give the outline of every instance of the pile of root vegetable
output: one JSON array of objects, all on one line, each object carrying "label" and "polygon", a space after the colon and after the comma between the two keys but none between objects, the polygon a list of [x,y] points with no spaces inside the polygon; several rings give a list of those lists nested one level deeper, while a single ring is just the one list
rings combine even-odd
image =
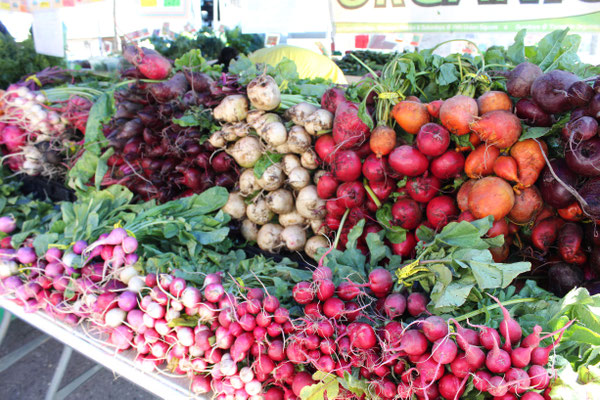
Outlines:
[{"label": "pile of root vegetable", "polygon": [[[600,360],[600,245],[600,196],[600,69],[576,61],[566,65],[560,55],[570,51],[574,37],[565,30],[551,33],[526,56],[521,33],[509,50],[494,48],[477,57],[463,55],[437,56],[433,49],[399,55],[348,88],[301,81],[287,62],[277,67],[254,66],[243,58],[232,63],[226,75],[210,69],[197,50],[171,62],[153,51],[130,46],[123,55],[134,66],[121,74],[128,79],[89,99],[83,109],[48,126],[37,106],[59,109],[37,93],[20,88],[7,91],[4,98],[13,122],[1,131],[8,164],[50,130],[72,125],[86,135],[75,151],[68,177],[79,198],[71,204],[25,203],[8,177],[0,200],[0,293],[31,312],[43,311],[72,326],[79,325],[116,350],[133,352],[138,368],[186,376],[192,395],[222,400],[421,399],[564,400],[596,393]],[[246,254],[246,246],[256,247],[282,261]],[[15,102],[27,104],[28,114],[15,111]],[[302,266],[284,258],[295,252]],[[549,54],[549,42],[563,50]]]}]

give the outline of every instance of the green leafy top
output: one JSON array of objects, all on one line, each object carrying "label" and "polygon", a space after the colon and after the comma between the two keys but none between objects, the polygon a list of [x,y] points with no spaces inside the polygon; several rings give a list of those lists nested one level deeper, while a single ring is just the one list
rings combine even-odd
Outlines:
[{"label": "green leafy top", "polygon": [[440,233],[436,234],[429,228],[422,226],[417,230],[417,235],[421,240],[417,246],[417,257],[415,261],[398,269],[397,274],[400,285],[409,285],[417,280],[428,292],[430,289],[431,309],[437,313],[450,312],[462,307],[467,300],[476,301],[481,298],[481,292],[488,289],[505,288],[520,274],[530,270],[531,266],[530,262],[518,262],[507,264],[494,262],[489,248],[501,246],[504,241],[502,236],[491,238],[484,237],[493,224],[492,216],[471,222],[452,222],[445,226]]},{"label": "green leafy top", "polygon": [[202,55],[201,49],[192,49],[175,60],[174,63],[177,71],[182,70],[185,68],[197,72],[205,73],[214,78],[218,78],[221,74],[222,66],[217,64],[212,65],[208,63]]}]

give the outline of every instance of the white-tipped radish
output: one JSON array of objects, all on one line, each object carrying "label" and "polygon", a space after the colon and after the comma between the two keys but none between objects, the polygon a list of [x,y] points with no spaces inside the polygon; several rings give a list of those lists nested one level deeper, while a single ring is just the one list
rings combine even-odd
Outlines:
[{"label": "white-tipped radish", "polygon": [[276,109],[279,105],[281,101],[281,94],[278,85],[272,77],[268,75],[261,75],[250,82],[247,87],[247,94],[253,107],[258,109],[267,111]]},{"label": "white-tipped radish", "polygon": [[242,223],[240,230],[242,235],[245,239],[246,240],[250,242],[255,242],[257,241],[258,233],[258,228],[257,224],[254,223],[248,219],[245,219]]},{"label": "white-tipped radish", "polygon": [[252,136],[247,136],[237,141],[231,146],[226,149],[227,153],[232,156],[239,165],[244,168],[252,168],[254,165],[262,155],[262,147],[258,139]]},{"label": "white-tipped radish", "polygon": [[284,229],[281,225],[275,224],[266,224],[260,228],[257,237],[257,243],[259,247],[263,250],[271,252],[275,252],[282,247],[281,233]]},{"label": "white-tipped radish", "polygon": [[0,259],[0,278],[5,278],[9,277],[18,273],[18,264],[14,261],[10,260]]},{"label": "white-tipped radish", "polygon": [[133,266],[129,266],[122,269],[119,275],[119,280],[125,284],[127,285],[131,279],[135,276],[138,276],[138,272]]},{"label": "white-tipped radish", "polygon": [[114,328],[121,325],[124,321],[126,316],[126,312],[119,308],[114,308],[105,313],[105,322],[107,326]]},{"label": "white-tipped radish", "polygon": [[318,261],[318,250],[322,248],[327,249],[330,247],[330,243],[324,236],[318,235],[319,236],[314,236],[308,239],[304,247],[304,250],[308,256],[312,258],[313,260]]},{"label": "white-tipped radish", "polygon": [[269,146],[275,147],[279,146],[285,143],[287,139],[288,135],[285,126],[280,122],[271,122],[265,126],[260,132],[261,137],[266,141]]},{"label": "white-tipped radish", "polygon": [[233,123],[242,121],[246,118],[248,111],[248,101],[244,95],[231,95],[224,98],[218,106],[213,111],[214,118],[218,120]]},{"label": "white-tipped radish", "polygon": [[274,215],[272,211],[268,207],[265,199],[261,197],[251,204],[247,206],[246,210],[246,214],[249,220],[254,223],[258,225],[263,225],[267,223],[272,219]]},{"label": "white-tipped radish", "polygon": [[270,210],[277,214],[284,214],[290,212],[294,209],[294,201],[292,193],[288,190],[284,189],[278,189],[271,192],[266,196],[267,207],[268,206]]},{"label": "white-tipped radish", "polygon": [[319,164],[319,160],[317,155],[315,151],[311,148],[308,149],[308,150],[304,152],[301,156],[301,163],[304,168],[311,170],[318,168]]},{"label": "white-tipped radish", "polygon": [[293,225],[285,228],[281,233],[281,238],[287,248],[291,251],[299,251],[303,249],[305,245],[306,241],[306,233],[302,226],[298,225]]},{"label": "white-tipped radish", "polygon": [[282,169],[285,174],[289,175],[292,170],[297,167],[301,166],[300,160],[298,156],[293,154],[287,154],[282,158],[281,165]]},{"label": "white-tipped radish", "polygon": [[317,193],[317,188],[313,185],[309,185],[299,191],[296,201],[296,208],[300,215],[310,220],[326,218],[325,217],[327,213],[325,206],[326,204],[324,200],[320,199]]},{"label": "white-tipped radish", "polygon": [[239,376],[243,383],[247,383],[251,382],[254,378],[254,374],[251,369],[252,368],[246,367],[242,367],[239,372]]},{"label": "white-tipped radish", "polygon": [[253,169],[247,169],[242,172],[240,176],[239,181],[240,192],[242,196],[248,196],[252,194],[261,189],[255,176]]},{"label": "white-tipped radish", "polygon": [[301,102],[294,106],[289,108],[284,114],[284,116],[287,120],[291,120],[294,124],[303,126],[305,119],[316,111],[317,111],[317,107],[311,104],[305,102]]},{"label": "white-tipped radish", "polygon": [[295,168],[288,174],[288,178],[287,182],[293,189],[298,190],[302,189],[310,184],[310,174],[307,169],[306,169],[301,166]]},{"label": "white-tipped radish", "polygon": [[234,219],[241,219],[245,216],[246,212],[246,206],[243,197],[237,192],[230,192],[227,203],[222,207],[223,211],[228,214]]},{"label": "white-tipped radish", "polygon": [[332,113],[327,110],[323,109],[319,109],[304,120],[304,127],[309,134],[314,135],[318,135],[323,134],[331,130],[333,126],[333,121],[334,117]]},{"label": "white-tipped radish", "polygon": [[138,276],[134,276],[129,280],[128,285],[128,289],[131,291],[136,293],[140,293],[141,291],[145,286],[145,281],[142,277]]},{"label": "white-tipped radish", "polygon": [[272,191],[276,190],[282,186],[284,182],[284,176],[282,168],[280,163],[274,163],[265,169],[264,173],[262,175],[258,180],[258,184],[264,189],[268,191]]},{"label": "white-tipped radish", "polygon": [[302,225],[306,224],[306,219],[302,216],[295,209],[292,211],[284,214],[280,214],[278,218],[279,223],[283,226],[286,227],[293,225]]}]

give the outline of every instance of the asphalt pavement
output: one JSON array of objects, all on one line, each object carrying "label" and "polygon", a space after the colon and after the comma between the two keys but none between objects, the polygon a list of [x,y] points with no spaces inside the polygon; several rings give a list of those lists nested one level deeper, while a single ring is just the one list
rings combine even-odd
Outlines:
[{"label": "asphalt pavement", "polygon": [[[5,400],[44,400],[58,362],[64,347],[62,343],[50,338],[32,326],[17,318],[12,319],[6,336],[0,345],[0,399]],[[120,378],[107,368],[101,367],[95,367],[99,370],[87,380],[65,396],[63,400],[118,400],[153,400],[159,398],[147,392],[142,388],[124,378]],[[96,366],[94,362],[77,352],[73,351],[67,369],[58,390],[66,388],[72,381]],[[1,361],[7,356],[23,346],[34,344],[40,342],[39,346],[12,365],[4,370]]]}]

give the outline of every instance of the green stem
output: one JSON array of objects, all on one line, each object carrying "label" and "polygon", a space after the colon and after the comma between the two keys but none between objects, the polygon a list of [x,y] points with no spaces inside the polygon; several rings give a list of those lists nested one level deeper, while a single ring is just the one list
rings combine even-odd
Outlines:
[{"label": "green stem", "polygon": [[368,184],[366,179],[364,179],[363,185],[368,194],[376,205],[378,209],[382,205],[380,201],[373,191],[369,184]]},{"label": "green stem", "polygon": [[336,237],[333,244],[333,249],[336,249],[341,235],[342,230],[350,210],[351,209],[346,209],[346,210],[340,222],[340,225],[337,232],[336,233]]},{"label": "green stem", "polygon": [[499,308],[502,306],[506,307],[506,306],[523,303],[528,303],[532,302],[539,301],[539,299],[533,298],[524,298],[520,299],[515,299],[502,302],[499,304],[493,304],[486,307],[483,307],[479,309],[463,315],[454,319],[458,322],[463,321],[467,319],[492,310]]}]

